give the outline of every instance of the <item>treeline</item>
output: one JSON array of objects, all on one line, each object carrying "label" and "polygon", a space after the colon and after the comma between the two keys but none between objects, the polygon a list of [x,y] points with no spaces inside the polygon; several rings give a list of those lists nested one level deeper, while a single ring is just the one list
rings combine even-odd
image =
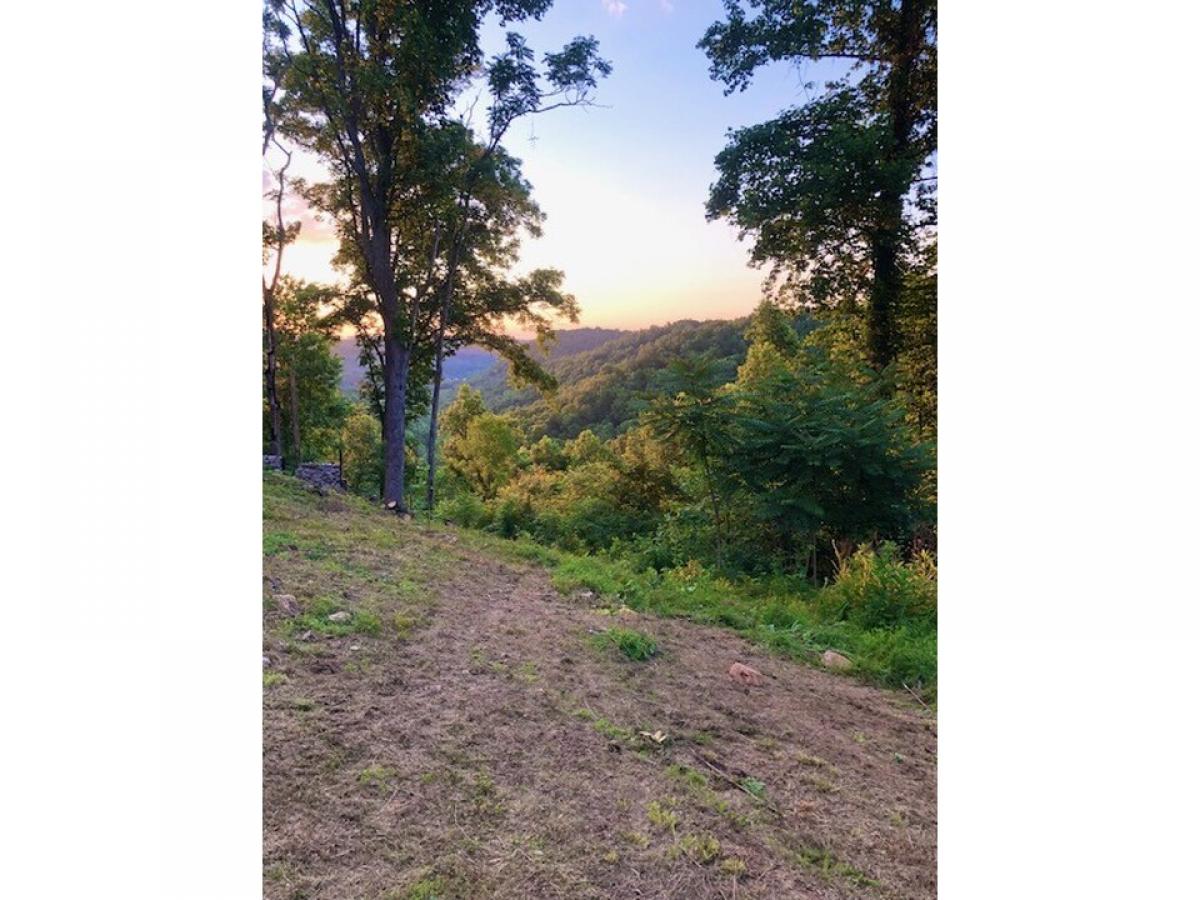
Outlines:
[{"label": "treeline", "polygon": [[909,422],[904,400],[861,369],[840,360],[826,346],[829,336],[819,329],[806,335],[776,307],[765,303],[743,327],[748,348],[730,378],[714,351],[677,358],[664,370],[646,369],[659,383],[638,395],[641,412],[620,423],[619,434],[606,440],[590,428],[567,440],[525,425],[518,415],[489,411],[480,393],[465,385],[443,415],[444,459],[437,515],[469,526],[490,528],[506,536],[524,535],[570,551],[619,553],[660,571],[695,561],[727,574],[758,575],[778,572],[828,574],[838,558],[862,543],[889,540],[932,547],[933,511],[927,476],[932,470],[932,449]]}]

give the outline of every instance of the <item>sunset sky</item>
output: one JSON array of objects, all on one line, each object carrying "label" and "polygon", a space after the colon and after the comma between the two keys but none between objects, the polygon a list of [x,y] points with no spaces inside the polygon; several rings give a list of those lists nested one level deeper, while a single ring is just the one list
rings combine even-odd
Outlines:
[{"label": "sunset sky", "polygon": [[[715,174],[713,159],[724,145],[726,129],[770,119],[783,108],[804,100],[836,71],[812,64],[802,71],[782,65],[763,70],[746,92],[725,97],[722,85],[710,79],[706,55],[694,46],[709,25],[722,17],[721,0],[559,0],[542,21],[515,25],[538,53],[557,48],[577,34],[594,34],[615,71],[597,90],[598,108],[557,110],[516,124],[504,143],[519,159],[547,218],[542,239],[525,241],[519,268],[554,267],[566,272],[566,286],[581,303],[581,326],[638,328],[685,318],[731,318],[748,313],[759,300],[762,272],[747,267],[748,248],[727,223],[705,221],[704,204]],[[337,277],[328,262],[336,246],[328,228],[305,217],[300,239],[285,252],[285,270],[311,280],[334,281]],[[314,159],[297,159],[290,173],[319,181],[322,172]],[[483,34],[488,56],[502,48],[503,30],[492,21]],[[293,217],[303,211],[290,203]]]}]

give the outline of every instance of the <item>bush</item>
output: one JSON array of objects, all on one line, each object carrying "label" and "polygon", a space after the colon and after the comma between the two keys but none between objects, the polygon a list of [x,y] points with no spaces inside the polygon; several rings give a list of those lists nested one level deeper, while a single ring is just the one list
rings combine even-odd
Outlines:
[{"label": "bush", "polygon": [[474,494],[463,491],[436,503],[434,514],[436,518],[470,528],[484,528],[491,524],[492,513],[484,502]]},{"label": "bush", "polygon": [[865,629],[891,629],[907,626],[924,631],[936,626],[937,607],[936,569],[931,558],[923,555],[916,562],[908,564],[901,560],[895,544],[885,543],[877,550],[864,546],[842,562],[835,582],[819,592],[814,599],[814,608],[824,621],[849,621]]}]

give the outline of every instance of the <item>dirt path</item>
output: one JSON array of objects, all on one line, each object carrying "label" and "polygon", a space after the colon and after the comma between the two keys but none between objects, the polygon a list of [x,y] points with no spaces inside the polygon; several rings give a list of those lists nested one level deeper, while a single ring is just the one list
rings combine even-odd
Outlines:
[{"label": "dirt path", "polygon": [[[266,528],[286,526],[296,545],[278,544],[265,560],[266,596],[291,592],[305,605],[326,592],[325,571],[345,609],[372,608],[385,622],[379,634],[299,635],[275,603],[265,602],[264,653],[271,659],[264,696],[264,893],[269,898],[630,897],[931,897],[935,895],[936,733],[929,715],[896,695],[763,653],[729,632],[676,620],[604,611],[555,593],[543,571],[491,558],[449,535],[396,526],[395,550],[382,538],[356,540],[352,524],[321,545],[303,502],[278,503]],[[614,649],[598,649],[588,636],[616,624],[655,636],[663,652],[647,662],[628,661]],[[440,571],[433,594],[407,574],[403,602],[382,590],[394,570],[420,562]],[[768,675],[762,687],[738,687],[725,675],[736,660]],[[372,546],[370,558],[353,557],[346,547]],[[638,732],[662,732],[661,743]]]}]

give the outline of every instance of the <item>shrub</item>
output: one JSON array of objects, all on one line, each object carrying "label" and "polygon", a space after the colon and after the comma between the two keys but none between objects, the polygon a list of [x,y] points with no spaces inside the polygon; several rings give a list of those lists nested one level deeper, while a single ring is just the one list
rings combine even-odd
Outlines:
[{"label": "shrub", "polygon": [[658,643],[649,635],[633,630],[621,628],[610,628],[594,636],[594,642],[599,647],[614,646],[627,658],[634,661],[646,661],[659,653]]},{"label": "shrub", "polygon": [[936,570],[930,558],[924,557],[911,565],[902,561],[894,544],[885,543],[877,550],[864,546],[842,562],[834,583],[816,594],[814,609],[827,621],[847,620],[865,629],[898,628],[905,625],[924,630],[936,625]]},{"label": "shrub", "polygon": [[491,512],[483,500],[471,493],[462,491],[438,502],[435,508],[435,517],[447,521],[469,528],[483,528],[488,526],[493,518]]}]

